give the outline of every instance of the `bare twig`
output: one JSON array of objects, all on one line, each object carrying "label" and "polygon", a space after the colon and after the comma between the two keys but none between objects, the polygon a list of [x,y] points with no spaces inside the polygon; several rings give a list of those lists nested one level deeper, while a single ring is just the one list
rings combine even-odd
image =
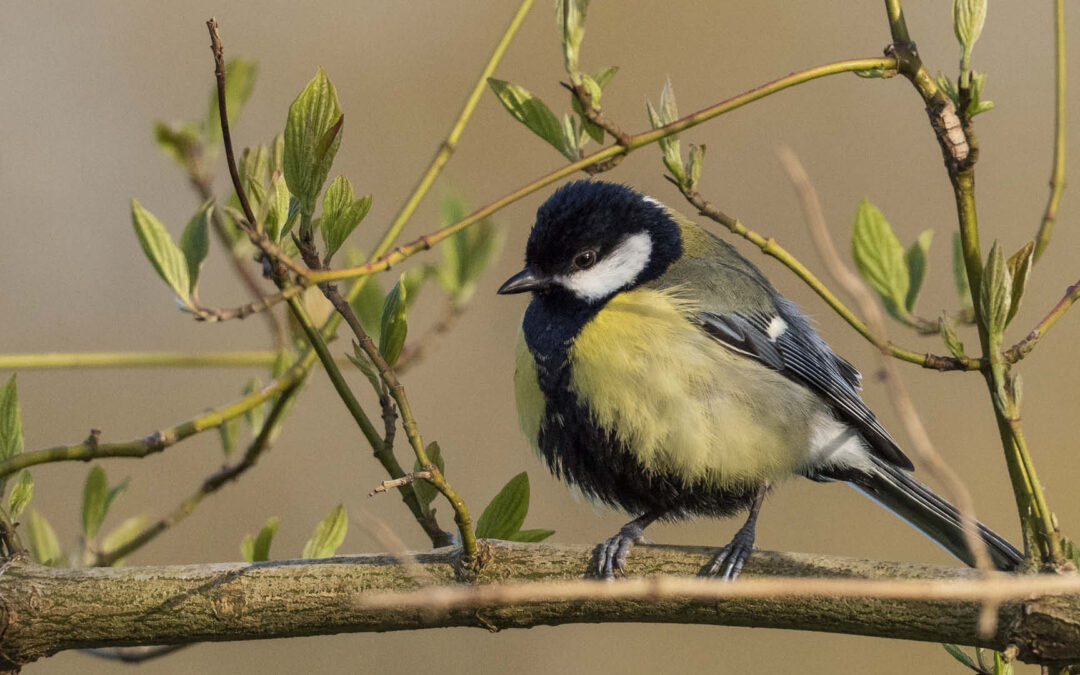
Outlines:
[{"label": "bare twig", "polygon": [[421,470],[422,471],[410,472],[399,478],[383,481],[375,487],[372,491],[368,493],[368,497],[373,497],[380,493],[385,493],[392,489],[412,484],[416,480],[421,479],[430,480],[432,475],[429,471]]},{"label": "bare twig", "polygon": [[419,563],[415,555],[409,551],[399,536],[382,520],[365,510],[361,509],[355,513],[356,519],[362,528],[368,532],[387,552],[394,556],[398,563],[419,587],[430,586],[438,583],[434,576],[423,566]]},{"label": "bare twig", "polygon": [[[965,538],[977,569],[987,577],[993,574],[993,567],[985,543],[979,535],[972,497],[964,482],[936,450],[887,349],[882,348],[880,361],[890,399],[906,430],[916,457],[946,488],[960,514]],[[805,218],[816,246],[836,282],[855,298],[861,310],[877,335],[886,336],[887,325],[876,299],[859,277],[848,267],[838,253],[830,235],[815,189],[796,155],[788,147],[780,147],[778,154],[799,196]],[[984,635],[992,631],[996,608],[987,603],[980,628]]]},{"label": "bare twig", "polygon": [[1006,363],[1015,363],[1032,351],[1036,344],[1049,329],[1080,297],[1080,280],[1067,288],[1064,295],[1045,317],[1037,324],[1027,336],[1004,352],[1003,358]]},{"label": "bare twig", "polygon": [[1041,223],[1035,239],[1034,260],[1038,261],[1049,244],[1065,184],[1066,144],[1066,117],[1067,113],[1066,82],[1065,12],[1065,0],[1054,0],[1055,26],[1055,120],[1053,166],[1050,182],[1050,193]]}]

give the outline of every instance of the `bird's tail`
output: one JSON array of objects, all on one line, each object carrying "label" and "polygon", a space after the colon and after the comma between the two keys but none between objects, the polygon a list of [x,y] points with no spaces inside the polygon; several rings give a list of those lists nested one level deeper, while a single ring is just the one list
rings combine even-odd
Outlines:
[{"label": "bird's tail", "polygon": [[[955,507],[904,471],[872,455],[873,466],[870,471],[846,479],[853,485],[903,518],[966,564],[974,567],[974,561],[964,536],[960,515]],[[999,570],[1008,571],[1015,569],[1024,559],[1023,554],[1005,539],[981,523],[977,523],[978,531],[986,545],[993,563]]]}]

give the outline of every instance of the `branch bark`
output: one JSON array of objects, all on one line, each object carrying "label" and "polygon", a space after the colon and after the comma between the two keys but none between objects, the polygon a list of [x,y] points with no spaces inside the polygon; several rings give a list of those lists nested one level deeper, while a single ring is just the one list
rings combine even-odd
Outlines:
[{"label": "branch bark", "polygon": [[[387,602],[387,593],[417,590],[416,578],[390,554],[344,556],[319,560],[74,570],[47,568],[20,559],[9,561],[0,574],[0,664],[15,669],[26,663],[68,649],[259,639],[325,634],[469,626],[489,630],[578,623],[645,622],[748,626],[810,630],[982,646],[1002,650],[1014,644],[1022,660],[1056,664],[1080,660],[1080,594],[1033,597],[1001,603],[993,636],[978,640],[979,602],[961,595],[930,600],[902,593],[875,597],[824,591],[816,595],[732,593],[769,577],[791,580],[787,589],[824,580],[795,580],[799,577],[824,577],[833,584],[847,580],[963,581],[974,579],[974,570],[959,568],[760,551],[753,553],[742,575],[750,582],[710,585],[722,590],[721,597],[694,598],[656,592],[635,595],[611,591],[634,586],[625,582],[578,585],[597,589],[596,595],[517,599],[491,592],[466,604],[418,605],[401,596],[401,603]],[[581,580],[589,565],[593,547],[484,542],[486,563],[478,578],[479,584]],[[631,571],[636,575],[693,575],[715,551],[702,547],[639,546],[631,554]],[[430,576],[444,584],[453,584],[460,549],[448,547],[414,555]],[[1063,581],[1075,587],[1074,579],[1021,577],[1014,581]]]}]

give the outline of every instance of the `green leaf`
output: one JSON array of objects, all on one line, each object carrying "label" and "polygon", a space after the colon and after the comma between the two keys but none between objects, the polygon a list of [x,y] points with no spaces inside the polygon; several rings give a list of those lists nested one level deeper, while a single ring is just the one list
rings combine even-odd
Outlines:
[{"label": "green leaf", "polygon": [[[413,486],[417,496],[421,503],[425,505],[430,505],[440,494],[436,488],[429,482],[423,479],[420,479],[413,482]],[[443,457],[441,453],[441,449],[437,442],[431,442],[426,449],[426,453],[430,461],[437,466],[440,472],[445,474],[445,466]],[[418,460],[414,462],[413,472],[417,472],[423,469]]]},{"label": "green leaf", "polygon": [[64,562],[57,537],[54,530],[45,518],[35,510],[31,510],[29,518],[25,525],[27,534],[28,543],[33,559],[40,564],[50,566],[62,566]]},{"label": "green leaf", "polygon": [[901,317],[910,285],[910,279],[903,248],[881,211],[866,199],[859,204],[855,218],[852,237],[852,249],[857,268],[862,276],[881,297],[888,312],[895,317]]},{"label": "green leaf", "polygon": [[371,194],[354,200],[353,188],[347,178],[339,175],[326,191],[323,199],[322,222],[321,230],[325,246],[324,262],[328,263],[347,238],[366,216],[372,205]]},{"label": "green leaf", "polygon": [[961,358],[965,358],[964,346],[957,335],[955,323],[952,317],[946,312],[942,312],[940,323],[940,333],[947,348],[954,357]]},{"label": "green leaf", "polygon": [[540,542],[555,534],[555,530],[541,529],[530,529],[528,530],[520,530],[508,539],[510,541],[532,543]]},{"label": "green leaf", "polygon": [[585,23],[589,0],[556,0],[556,23],[561,33],[564,56],[564,63],[567,73],[574,74],[578,72],[578,67],[580,48],[585,33]]},{"label": "green leaf", "polygon": [[310,216],[314,213],[316,200],[328,175],[341,140],[343,118],[335,89],[323,69],[319,68],[315,76],[293,102],[289,109],[284,138],[283,169],[289,189],[299,199],[303,213]]},{"label": "green leaf", "polygon": [[568,159],[575,162],[578,158],[576,144],[571,142],[573,139],[566,136],[563,125],[546,104],[522,87],[490,77],[488,83],[497,97],[511,115],[541,138],[557,149]]},{"label": "green leaf", "polygon": [[985,327],[991,338],[1000,341],[1010,309],[1013,283],[999,243],[995,240],[991,248],[982,276],[980,292],[980,306]]},{"label": "green leaf", "polygon": [[1080,547],[1079,547],[1067,537],[1062,537],[1062,548],[1064,556],[1071,561],[1080,569]]},{"label": "green leaf", "polygon": [[145,254],[158,274],[173,290],[185,305],[190,305],[189,290],[191,286],[187,263],[184,254],[171,238],[163,224],[151,213],[142,207],[136,199],[131,201],[133,226]]},{"label": "green leaf", "polygon": [[9,509],[11,518],[16,519],[23,511],[32,499],[34,487],[34,483],[31,475],[28,470],[23,470],[20,475],[19,479],[14,486],[9,497]]},{"label": "green leaf", "polygon": [[619,70],[619,66],[609,66],[598,71],[592,75],[592,78],[602,91],[606,87],[615,76]]},{"label": "green leaf", "polygon": [[224,455],[227,459],[235,450],[239,429],[239,419],[233,418],[219,425],[218,430]]},{"label": "green leaf", "polygon": [[[269,149],[264,145],[260,145],[255,148],[244,148],[238,167],[241,184],[244,189],[250,205],[256,214],[263,212],[267,196],[265,182],[269,174]],[[261,226],[261,222],[252,224]]]},{"label": "green leaf", "polygon": [[208,228],[213,207],[212,202],[206,201],[187,224],[181,236],[180,247],[187,265],[189,280],[189,294],[195,295],[202,265],[207,256],[209,248]]},{"label": "green leaf", "polygon": [[85,537],[90,540],[95,537],[106,516],[108,493],[108,481],[104,470],[100,465],[96,465],[90,470],[84,485],[82,511],[82,530]]},{"label": "green leaf", "polygon": [[954,644],[949,644],[947,643],[942,645],[947,652],[956,660],[967,667],[977,671],[978,670],[974,661],[961,648]]},{"label": "green leaf", "polygon": [[687,172],[689,179],[688,184],[691,190],[696,190],[700,179],[703,161],[706,149],[706,145],[697,145],[691,144],[690,148]]},{"label": "green leaf", "polygon": [[381,314],[379,350],[387,364],[392,367],[396,362],[402,350],[408,330],[406,312],[406,293],[403,281],[399,281],[386,296]]},{"label": "green leaf", "polygon": [[520,530],[528,511],[530,498],[529,479],[525,471],[512,478],[492,500],[484,510],[477,521],[476,530],[476,537],[508,540]]},{"label": "green leaf", "polygon": [[[24,448],[24,442],[20,407],[18,400],[16,375],[12,374],[5,385],[0,391],[0,461],[9,459],[22,453]],[[6,486],[6,478],[0,480],[0,495]]]},{"label": "green leaf", "polygon": [[343,542],[347,531],[347,515],[343,505],[338,504],[325,519],[318,524],[312,536],[304,546],[301,557],[306,559],[330,557],[334,554]]},{"label": "green leaf", "polygon": [[1012,279],[1010,308],[1006,320],[1006,324],[1012,321],[1018,311],[1030,273],[1033,260],[1034,242],[1030,241],[1010,257],[1006,263]]},{"label": "green leaf", "polygon": [[269,517],[257,536],[246,535],[242,542],[241,549],[243,559],[248,562],[257,562],[268,561],[271,543],[278,529],[278,517]]},{"label": "green leaf", "polygon": [[971,75],[969,100],[967,108],[967,112],[968,116],[973,117],[994,108],[994,102],[987,100],[982,100],[982,92],[987,80],[987,75],[976,71],[972,71]]},{"label": "green leaf", "polygon": [[284,171],[284,134],[278,133],[274,138],[269,147],[270,151],[269,164],[269,168],[271,175],[275,174],[279,174],[283,175]]},{"label": "green leaf", "polygon": [[964,311],[973,311],[972,295],[967,275],[966,266],[962,249],[962,242],[960,234],[953,232],[953,251],[952,262],[954,283]]},{"label": "green leaf", "polygon": [[905,260],[907,267],[910,281],[910,285],[905,298],[905,306],[908,311],[912,311],[923,283],[928,265],[928,253],[934,234],[933,230],[929,229],[922,232],[917,238],[914,244],[910,247],[905,255]]},{"label": "green leaf", "polygon": [[[107,555],[125,546],[144,530],[148,520],[145,515],[136,515],[125,520],[118,526],[105,535],[102,541],[102,551]],[[123,559],[117,559],[112,566],[119,566],[123,564]]]},{"label": "green leaf", "polygon": [[[234,125],[254,88],[257,74],[257,62],[240,58],[235,58],[226,63],[226,72],[225,95],[230,128]],[[209,144],[214,144],[221,140],[220,117],[216,87],[211,93],[206,121],[206,133]]]},{"label": "green leaf", "polygon": [[954,0],[953,7],[954,32],[959,42],[966,52],[970,53],[971,49],[979,37],[984,26],[987,10],[987,0]]},{"label": "green leaf", "polygon": [[375,365],[363,350],[358,342],[354,340],[353,343],[354,354],[350,355],[346,354],[347,358],[365,375],[375,392],[380,395],[382,394],[382,388],[380,382],[380,376]]},{"label": "green leaf", "polygon": [[273,241],[278,241],[284,228],[290,217],[291,196],[283,176],[276,171],[271,178],[271,184],[266,205],[266,213],[264,219],[264,225],[267,236]]},{"label": "green leaf", "polygon": [[994,651],[994,669],[993,671],[994,675],[1013,675],[1014,671],[1012,664],[1004,660],[1003,653]]},{"label": "green leaf", "polygon": [[[677,120],[679,117],[671,80],[667,79],[661,93],[659,113],[647,100],[647,110],[652,128],[659,128]],[[675,134],[662,138],[658,142],[662,152],[664,164],[681,185],[685,181],[685,177],[678,134]]]},{"label": "green leaf", "polygon": [[[265,412],[265,403],[253,407],[244,412],[244,416],[253,435],[257,435],[262,428],[264,422]],[[257,378],[250,378],[242,391],[242,396],[245,398],[259,391],[262,387],[261,381]]]},{"label": "green leaf", "polygon": [[[577,96],[571,92],[570,100],[573,112],[577,114],[582,130],[597,143],[603,143],[604,135],[603,128],[589,120],[581,103]],[[598,84],[588,75],[582,74],[583,85],[590,91],[593,107],[598,109],[602,91]],[[576,134],[577,144],[580,148],[584,139],[580,138],[580,134]],[[564,119],[564,128],[567,123]]]},{"label": "green leaf", "polygon": [[176,127],[161,121],[156,121],[153,128],[155,143],[167,153],[182,167],[186,168],[189,161],[200,149],[199,131],[198,124],[189,122]]}]

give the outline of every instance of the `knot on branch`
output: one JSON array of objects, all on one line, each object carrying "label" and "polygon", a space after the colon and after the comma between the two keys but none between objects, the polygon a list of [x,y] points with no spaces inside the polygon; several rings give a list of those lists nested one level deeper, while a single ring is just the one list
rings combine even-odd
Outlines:
[{"label": "knot on branch", "polygon": [[972,151],[962,122],[957,112],[955,104],[947,98],[943,105],[926,108],[933,129],[942,148],[946,163],[952,167],[959,169],[967,168],[973,162]]}]

